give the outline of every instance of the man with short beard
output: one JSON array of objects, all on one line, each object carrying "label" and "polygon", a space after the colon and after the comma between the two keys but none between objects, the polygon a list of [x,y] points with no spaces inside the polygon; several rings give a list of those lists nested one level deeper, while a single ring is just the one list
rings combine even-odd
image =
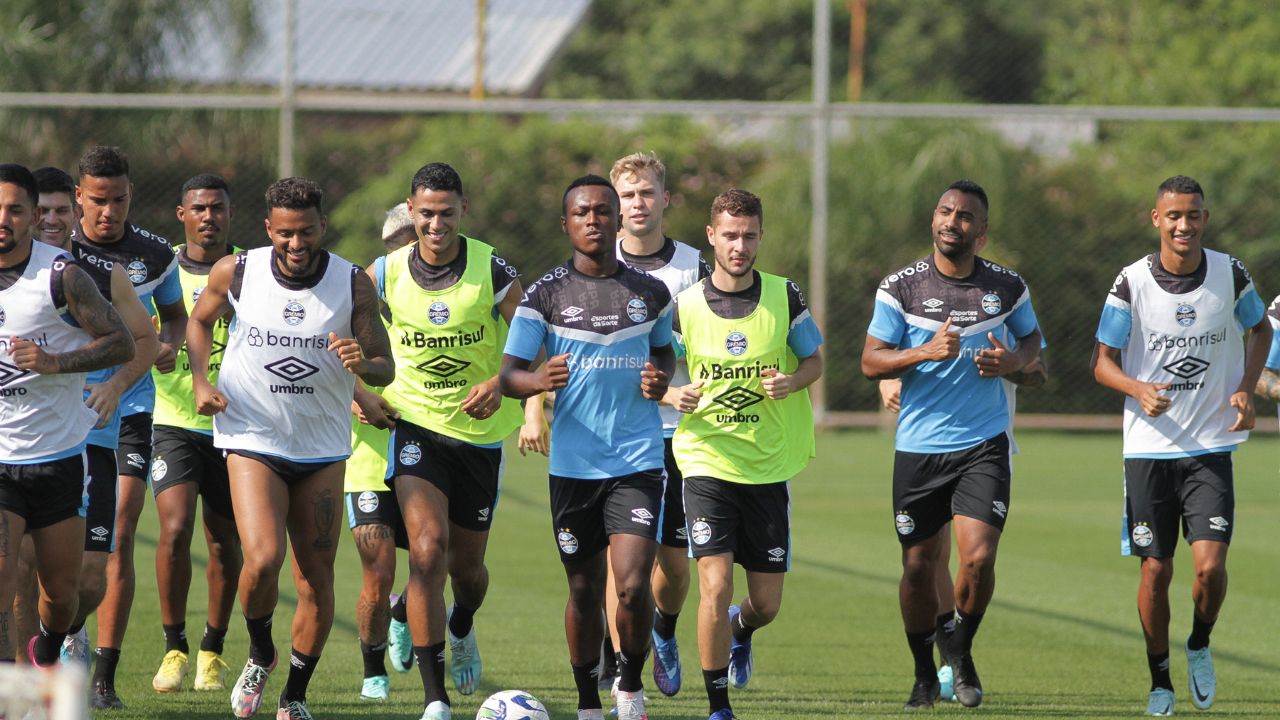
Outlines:
[{"label": "man with short beard", "polygon": [[[903,574],[898,593],[907,639],[915,663],[915,682],[905,709],[930,709],[941,692],[933,655],[938,605],[936,575],[947,522],[954,524],[960,571],[955,581],[956,625],[949,650],[956,700],[968,708],[982,703],[982,688],[971,656],[972,642],[994,591],[996,551],[1009,508],[1011,484],[1008,399],[1001,379],[1025,368],[1040,353],[1041,337],[1026,285],[1016,273],[977,256],[977,247],[987,228],[988,198],[981,186],[963,179],[948,186],[932,214],[933,253],[888,276],[879,286],[862,356],[862,372],[871,380],[902,378],[893,483],[896,531],[902,547]],[[1006,328],[1019,344],[1012,351],[999,340]]]}]

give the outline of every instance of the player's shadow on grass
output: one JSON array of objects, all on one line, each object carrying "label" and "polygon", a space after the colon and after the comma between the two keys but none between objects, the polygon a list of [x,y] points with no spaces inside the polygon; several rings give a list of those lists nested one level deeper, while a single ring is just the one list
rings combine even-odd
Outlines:
[{"label": "player's shadow on grass", "polygon": [[[900,581],[899,577],[890,577],[810,558],[792,559],[793,568],[799,569],[807,566],[820,570],[892,587],[896,591]],[[1055,609],[1052,615],[1052,620],[1073,625],[1083,630],[1130,639],[1138,634],[1136,623],[1132,626],[1115,624],[1075,615]],[[1225,662],[1272,672],[1280,672],[1280,663],[1272,662],[1213,647],[1214,662]],[[992,606],[1001,611],[1014,613],[1036,619],[1046,618],[1046,608],[1026,606],[1000,599],[998,594],[992,601]]]}]

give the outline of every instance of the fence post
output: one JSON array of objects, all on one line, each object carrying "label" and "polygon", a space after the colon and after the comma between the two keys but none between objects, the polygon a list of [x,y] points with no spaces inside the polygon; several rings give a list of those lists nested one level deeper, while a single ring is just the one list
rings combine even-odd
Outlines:
[{"label": "fence post", "polygon": [[[829,0],[815,0],[813,30],[813,98],[811,115],[812,133],[811,187],[812,203],[812,217],[809,259],[808,297],[810,310],[817,324],[825,333],[828,302],[827,270],[828,238],[828,184],[829,166],[831,10]],[[827,407],[825,377],[820,377],[810,389],[816,423],[820,426],[825,424]]]},{"label": "fence post", "polygon": [[295,76],[296,54],[296,0],[282,0],[284,12],[284,58],[280,92],[279,130],[278,145],[278,174],[281,178],[294,176],[295,172],[295,115],[296,99]]}]

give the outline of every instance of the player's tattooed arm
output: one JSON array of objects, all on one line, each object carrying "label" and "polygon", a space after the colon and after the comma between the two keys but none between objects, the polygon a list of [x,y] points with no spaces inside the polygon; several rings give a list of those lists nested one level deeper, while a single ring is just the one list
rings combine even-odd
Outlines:
[{"label": "player's tattooed arm", "polygon": [[105,425],[113,414],[123,393],[149,372],[158,352],[159,341],[150,316],[141,302],[121,266],[116,264],[111,271],[111,302],[131,334],[135,344],[135,355],[107,380],[101,383],[86,385],[87,396],[84,403],[99,415],[99,426]]},{"label": "player's tattooed arm", "polygon": [[68,264],[62,272],[63,291],[70,314],[82,328],[92,336],[90,342],[75,350],[51,355],[28,340],[16,339],[11,346],[11,353],[17,366],[44,374],[85,372],[117,365],[129,361],[135,355],[135,346],[131,335],[117,312],[101,294],[87,274],[76,265]]},{"label": "player's tattooed arm", "polygon": [[1264,368],[1255,387],[1255,394],[1263,398],[1275,401],[1280,401],[1280,372],[1268,368]]},{"label": "player's tattooed arm", "polygon": [[213,331],[218,321],[232,310],[229,294],[237,262],[236,255],[228,255],[218,261],[210,271],[208,282],[192,310],[189,320],[186,324],[186,344],[189,364],[191,368],[193,388],[197,413],[204,415],[212,415],[227,408],[227,400],[208,380],[209,363],[213,339]]},{"label": "player's tattooed arm", "polygon": [[391,355],[391,345],[384,325],[379,314],[379,300],[375,286],[366,273],[360,272],[353,276],[354,301],[351,322],[359,356],[353,363],[344,357],[344,365],[368,385],[382,387],[390,384],[395,376],[394,362]]}]

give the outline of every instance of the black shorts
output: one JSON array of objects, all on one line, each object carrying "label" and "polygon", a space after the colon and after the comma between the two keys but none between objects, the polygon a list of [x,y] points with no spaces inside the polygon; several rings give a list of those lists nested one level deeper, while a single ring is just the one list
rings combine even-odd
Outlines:
[{"label": "black shorts", "polygon": [[615,534],[636,535],[656,541],[663,497],[664,471],[659,468],[601,480],[586,480],[551,475],[549,479],[550,499],[553,527],[562,563],[591,557],[608,547],[608,536]]},{"label": "black shorts", "polygon": [[256,461],[264,465],[284,481],[286,485],[293,485],[305,480],[314,474],[336,463],[342,463],[346,460],[297,461],[274,455],[239,449],[229,449],[224,451],[224,457],[236,455]]},{"label": "black shorts", "polygon": [[84,490],[86,506],[85,551],[100,552],[114,552],[114,543],[118,484],[116,452],[112,449],[88,444],[86,451],[88,482]]},{"label": "black shorts", "polygon": [[350,529],[370,525],[381,525],[389,527],[393,531],[396,548],[407,549],[409,548],[407,533],[395,493],[388,490],[380,491],[346,492],[345,496]]},{"label": "black shorts", "polygon": [[0,464],[0,509],[11,512],[25,519],[28,530],[40,529],[77,516],[83,517],[85,513],[87,475],[85,454],[81,452],[66,458],[36,464]]},{"label": "black shorts", "polygon": [[137,477],[145,482],[148,476],[148,471],[152,455],[152,413],[137,413],[122,417],[119,436],[119,446],[116,452],[118,475]]},{"label": "black shorts", "polygon": [[211,435],[175,426],[156,425],[153,430],[154,455],[150,474],[153,492],[157,496],[166,489],[185,483],[195,483],[203,500],[205,509],[227,519],[234,519],[225,458],[215,446]]},{"label": "black shorts", "polygon": [[390,477],[409,476],[423,479],[438,488],[448,500],[448,516],[451,523],[472,531],[486,532],[490,529],[499,494],[503,462],[502,447],[485,448],[424,428],[400,419],[392,433],[393,471]]},{"label": "black shorts", "polygon": [[685,518],[683,494],[683,476],[676,463],[672,450],[672,439],[667,437],[664,441],[664,455],[666,476],[658,540],[661,545],[674,548],[687,549],[689,545]]},{"label": "black shorts", "polygon": [[923,454],[898,451],[895,455],[893,482],[893,499],[895,510],[895,526],[900,544],[907,546],[931,538],[955,515],[971,517],[1003,530],[1009,507],[1011,483],[1010,447],[1008,434],[1002,433],[968,449],[949,453]]},{"label": "black shorts", "polygon": [[736,483],[709,477],[689,477],[684,479],[684,501],[689,525],[690,551],[693,558],[731,553],[735,562],[750,572],[785,572],[789,569],[790,553],[790,506],[789,483],[785,481],[765,484]]},{"label": "black shorts", "polygon": [[1177,544],[1179,522],[1186,541],[1213,540],[1229,543],[1232,537],[1234,518],[1233,460],[1229,451],[1182,458],[1161,459],[1125,458],[1125,536],[1122,542],[1122,553],[1143,557],[1173,558]]}]

